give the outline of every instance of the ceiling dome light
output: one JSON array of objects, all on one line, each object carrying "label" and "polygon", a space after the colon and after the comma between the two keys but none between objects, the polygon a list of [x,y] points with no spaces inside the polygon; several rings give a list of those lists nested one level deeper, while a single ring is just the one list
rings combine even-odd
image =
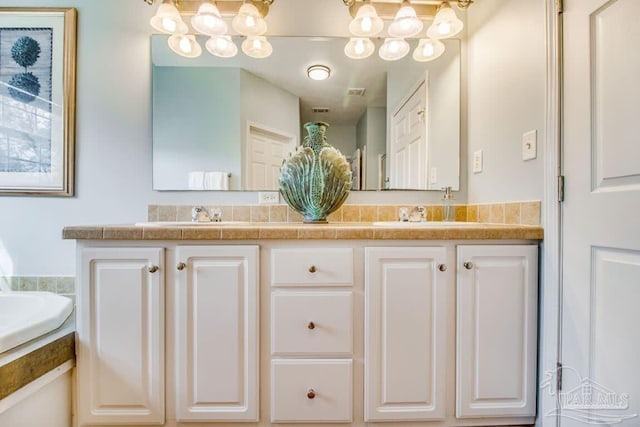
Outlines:
[{"label": "ceiling dome light", "polygon": [[383,28],[384,24],[382,19],[378,15],[374,7],[369,4],[363,4],[358,10],[356,16],[349,25],[349,30],[353,35],[361,37],[369,37],[378,34]]},{"label": "ceiling dome light", "polygon": [[344,52],[347,57],[354,59],[362,59],[370,56],[375,50],[375,45],[370,39],[366,38],[351,38],[347,44],[345,45]]},{"label": "ceiling dome light", "polygon": [[171,34],[184,34],[188,32],[188,27],[183,21],[177,8],[172,0],[164,0],[162,4],[159,7],[155,15],[150,19],[150,25],[156,30],[162,33]]},{"label": "ceiling dome light", "polygon": [[270,56],[273,50],[272,46],[264,36],[257,36],[253,37],[249,36],[242,44],[241,47],[243,52],[247,55],[254,58],[261,59]]},{"label": "ceiling dome light", "polygon": [[427,31],[427,36],[433,39],[440,39],[454,36],[460,32],[463,28],[463,22],[456,16],[455,12],[451,7],[448,2],[444,2],[440,7],[434,18],[433,22]]},{"label": "ceiling dome light", "polygon": [[232,19],[232,28],[240,34],[248,36],[259,36],[267,32],[267,26],[266,22],[256,7],[250,3],[244,3],[240,8],[237,15]]},{"label": "ceiling dome light", "polygon": [[401,38],[386,38],[383,44],[380,48],[378,53],[380,57],[384,60],[389,61],[393,61],[398,60],[406,56],[410,49],[409,43]]},{"label": "ceiling dome light", "polygon": [[229,58],[235,56],[238,52],[237,46],[233,42],[229,35],[221,35],[217,36],[213,36],[206,41],[205,45],[206,49],[213,55],[219,57],[225,58]]},{"label": "ceiling dome light", "polygon": [[200,6],[197,12],[197,14],[192,17],[191,22],[192,27],[199,33],[212,36],[225,34],[227,31],[227,25],[222,18],[218,9],[211,1],[205,0]]},{"label": "ceiling dome light", "polygon": [[176,53],[184,57],[191,58],[195,58],[201,56],[202,50],[200,46],[196,40],[194,35],[180,34],[172,34],[168,39],[168,43],[170,48]]},{"label": "ceiling dome light", "polygon": [[445,50],[445,46],[441,41],[432,39],[428,39],[422,38],[419,42],[413,53],[413,59],[419,62],[425,62],[433,60],[437,58],[443,54]]},{"label": "ceiling dome light", "polygon": [[388,31],[389,36],[396,38],[402,38],[411,37],[419,33],[423,28],[423,23],[417,16],[415,10],[405,0],[404,4],[397,13],[389,26]]},{"label": "ceiling dome light", "polygon": [[322,65],[312,65],[307,70],[307,74],[310,79],[319,81],[328,79],[331,71],[329,67]]}]

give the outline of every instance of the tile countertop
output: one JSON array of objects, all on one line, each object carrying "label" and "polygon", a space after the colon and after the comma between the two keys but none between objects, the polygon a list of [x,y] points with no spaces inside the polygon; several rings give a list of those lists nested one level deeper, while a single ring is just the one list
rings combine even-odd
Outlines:
[{"label": "tile countertop", "polygon": [[479,223],[472,225],[465,223],[459,226],[453,225],[440,225],[432,227],[423,225],[383,226],[363,222],[318,224],[288,223],[256,223],[237,225],[224,224],[155,226],[127,225],[102,225],[68,226],[63,229],[63,239],[90,240],[211,240],[307,240],[313,239],[337,240],[512,240],[516,239],[543,240],[544,232],[541,226],[490,224]]}]

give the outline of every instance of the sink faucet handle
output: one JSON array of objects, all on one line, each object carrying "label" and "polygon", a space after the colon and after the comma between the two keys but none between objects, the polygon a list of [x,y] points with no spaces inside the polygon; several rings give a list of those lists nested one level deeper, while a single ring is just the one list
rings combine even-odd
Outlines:
[{"label": "sink faucet handle", "polygon": [[400,207],[398,211],[398,220],[402,222],[405,222],[409,220],[409,208],[405,207]]},{"label": "sink faucet handle", "polygon": [[408,220],[412,222],[423,222],[427,220],[427,212],[425,207],[418,205],[420,206],[415,206],[410,212]]},{"label": "sink faucet handle", "polygon": [[211,210],[211,216],[210,220],[214,222],[221,222],[222,220],[222,210],[219,208],[215,208]]},{"label": "sink faucet handle", "polygon": [[212,220],[211,216],[207,210],[204,206],[194,206],[192,209],[192,222],[207,222],[212,221]]}]

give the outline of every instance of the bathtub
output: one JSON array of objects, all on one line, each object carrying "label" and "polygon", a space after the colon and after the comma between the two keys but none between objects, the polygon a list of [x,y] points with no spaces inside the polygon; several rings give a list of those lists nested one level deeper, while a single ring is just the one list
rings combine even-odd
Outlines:
[{"label": "bathtub", "polygon": [[47,292],[0,292],[0,354],[6,351],[47,333],[61,326],[73,311],[73,303],[71,299],[55,294]]}]

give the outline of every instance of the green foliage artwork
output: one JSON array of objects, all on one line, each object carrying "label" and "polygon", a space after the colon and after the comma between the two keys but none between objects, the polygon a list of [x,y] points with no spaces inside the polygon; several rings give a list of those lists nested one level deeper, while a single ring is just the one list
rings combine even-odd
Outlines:
[{"label": "green foliage artwork", "polygon": [[18,39],[11,48],[11,55],[15,62],[24,67],[26,72],[27,67],[33,66],[37,61],[40,55],[41,51],[39,43],[31,37],[23,36]]},{"label": "green foliage artwork", "polygon": [[28,67],[33,66],[37,61],[41,52],[40,44],[32,38],[27,36],[19,37],[13,45],[11,49],[11,55],[14,61],[25,69],[25,72],[17,73],[9,80],[9,93],[11,97],[19,101],[26,103],[33,102],[40,93],[41,86],[38,77],[28,71]]}]

